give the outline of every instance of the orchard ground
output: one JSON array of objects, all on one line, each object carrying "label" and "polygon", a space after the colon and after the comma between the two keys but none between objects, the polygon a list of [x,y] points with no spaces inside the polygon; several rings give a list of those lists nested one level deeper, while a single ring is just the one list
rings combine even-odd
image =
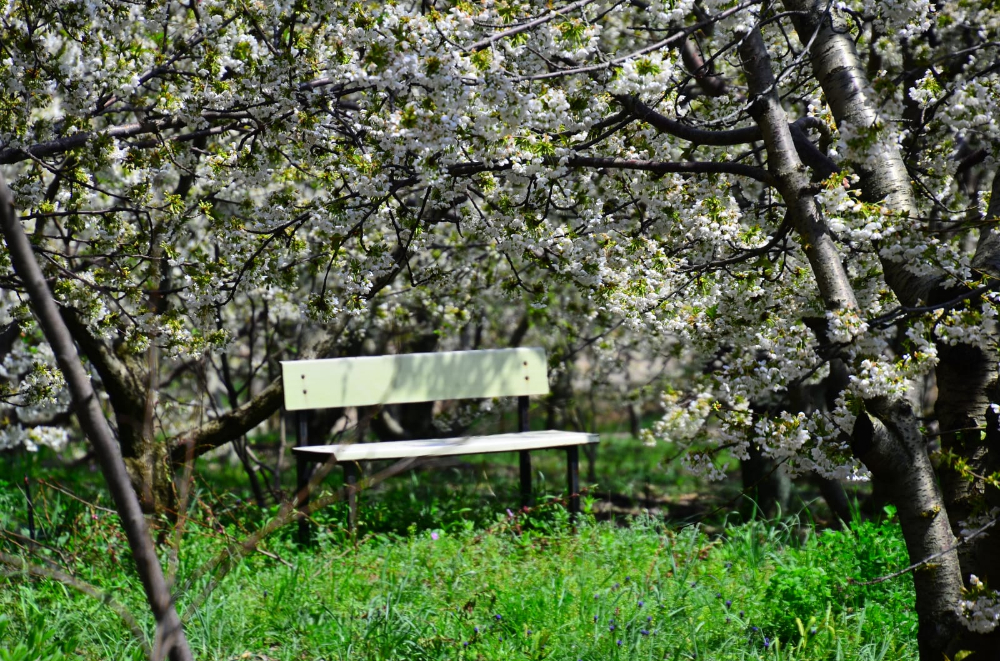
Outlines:
[{"label": "orchard ground", "polygon": [[[860,584],[908,565],[907,554],[891,510],[855,523],[849,532],[828,531],[821,504],[800,499],[797,514],[772,522],[739,518],[739,492],[730,481],[711,487],[680,471],[668,444],[649,448],[624,433],[605,433],[580,522],[573,526],[559,501],[563,453],[539,453],[534,457],[541,497],[529,512],[517,510],[516,458],[497,455],[429,466],[394,478],[363,495],[357,535],[345,530],[346,508],[338,503],[315,516],[317,544],[305,549],[294,544],[293,526],[285,527],[215,584],[213,571],[197,571],[274,516],[275,506],[262,510],[252,503],[242,469],[217,460],[198,460],[189,515],[176,561],[176,585],[185,587],[178,602],[197,659],[914,659],[917,626],[910,576],[868,585]],[[141,659],[145,653],[111,605],[129,610],[152,640],[151,624],[116,515],[110,513],[98,472],[58,467],[51,455],[18,456],[2,468],[2,552],[57,566],[99,591],[96,599],[57,581],[9,570],[0,580],[0,659]],[[29,544],[23,475],[30,474],[37,543]],[[169,525],[162,521],[164,566],[172,567]],[[333,474],[326,484],[332,490],[341,478]]]}]

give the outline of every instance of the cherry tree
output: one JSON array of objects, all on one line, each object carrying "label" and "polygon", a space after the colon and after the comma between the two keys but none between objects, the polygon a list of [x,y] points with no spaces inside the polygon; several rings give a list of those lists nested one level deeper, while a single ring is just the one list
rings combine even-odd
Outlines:
[{"label": "cherry tree", "polygon": [[[717,477],[725,450],[737,457],[763,456],[791,474],[807,472],[838,480],[876,480],[896,505],[914,568],[922,659],[966,649],[989,655],[998,618],[996,545],[986,529],[995,516],[998,419],[995,277],[1000,276],[996,166],[998,15],[988,8],[958,3],[785,0],[781,2],[653,1],[347,3],[105,2],[7,2],[0,14],[0,156],[20,218],[74,340],[106,399],[131,479],[147,508],[169,496],[173,463],[237,439],[279,410],[281,389],[274,362],[287,355],[347,355],[420,329],[437,346],[456,346],[486,332],[507,336],[527,317],[582,331],[576,336],[608,365],[624,345],[659,354],[681,347],[707,366],[662,395],[665,414],[650,436],[690,445],[687,465]],[[0,253],[6,425],[0,444],[59,444],[67,439],[67,395],[6,255]],[[917,384],[931,383],[928,398],[916,398]]]}]

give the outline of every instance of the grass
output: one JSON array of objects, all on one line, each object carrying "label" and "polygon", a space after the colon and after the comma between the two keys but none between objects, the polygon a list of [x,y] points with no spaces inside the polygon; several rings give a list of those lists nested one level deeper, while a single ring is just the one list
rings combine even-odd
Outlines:
[{"label": "grass", "polygon": [[[320,527],[316,546],[302,550],[293,543],[291,528],[278,532],[209,591],[212,573],[192,581],[177,603],[182,612],[206,594],[187,620],[186,631],[197,658],[274,660],[333,659],[587,659],[834,659],[916,659],[912,584],[908,576],[867,586],[850,581],[875,578],[907,564],[903,543],[893,518],[856,523],[851,532],[816,531],[809,523],[718,522],[712,527],[665,525],[662,520],[640,515],[627,525],[595,519],[596,501],[575,528],[554,498],[528,513],[505,511],[516,498],[516,478],[499,464],[474,468],[462,467],[398,476],[363,503],[361,531],[355,540],[343,529],[344,508],[332,506],[315,517]],[[109,606],[59,583],[13,571],[0,578],[0,660],[143,659],[143,650]],[[148,635],[151,625],[116,517],[40,483],[35,485],[35,500],[42,547],[34,552],[36,565],[50,559],[130,609]],[[179,586],[230,543],[261,526],[271,515],[247,504],[244,491],[220,487],[226,470],[217,470],[196,485],[192,521],[181,545],[176,576]],[[107,503],[101,489],[75,472],[63,474],[36,464],[21,464],[0,473],[0,523],[5,531],[24,532],[24,498],[13,481],[19,471],[69,482],[71,489],[99,505]],[[656,489],[665,501],[698,485],[656,486],[655,459],[634,457],[636,448],[615,442],[602,449],[601,468],[615,452],[621,453],[616,489]],[[536,463],[544,474],[562,475],[560,454]],[[19,554],[23,541],[8,534],[0,537],[0,551]]]}]

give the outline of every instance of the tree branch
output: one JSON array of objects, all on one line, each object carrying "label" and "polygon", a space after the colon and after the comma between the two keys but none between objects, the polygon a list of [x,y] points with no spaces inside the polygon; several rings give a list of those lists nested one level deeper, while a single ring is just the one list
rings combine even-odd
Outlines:
[{"label": "tree branch", "polygon": [[981,230],[972,263],[974,268],[994,278],[1000,278],[1000,235],[996,230],[995,225],[1000,217],[1000,167],[996,172],[992,183],[990,203],[986,212],[986,223]]},{"label": "tree branch", "polygon": [[[574,168],[618,169],[646,171],[661,175],[671,173],[710,174],[731,174],[751,178],[774,187],[777,181],[769,172],[761,168],[740,163],[728,162],[707,162],[695,161],[669,162],[603,157],[593,157],[575,156],[567,158],[550,157],[543,158],[544,163],[553,167],[562,166]],[[481,162],[459,163],[449,167],[449,174],[456,176],[469,176],[481,172],[511,170],[513,163],[490,165]]]},{"label": "tree branch", "polygon": [[[276,378],[254,397],[240,406],[211,420],[199,427],[177,435],[168,442],[171,459],[178,464],[209,451],[245,434],[261,423],[281,408],[283,404],[283,386],[281,376]],[[331,356],[339,345],[340,333],[331,333],[304,351],[300,357],[304,359]],[[195,454],[189,456],[190,447]]]},{"label": "tree branch", "polygon": [[121,520],[146,597],[157,623],[158,634],[162,633],[172,661],[194,661],[157,556],[137,495],[133,490],[120,449],[102,412],[99,401],[74,345],[72,337],[61,316],[32,250],[31,245],[15,212],[12,198],[4,177],[0,173],[0,229],[6,242],[13,268],[23,283],[38,321],[50,345],[70,391],[79,422],[93,446]]},{"label": "tree branch", "polygon": [[174,118],[164,120],[127,124],[100,131],[88,131],[22,148],[9,148],[0,150],[0,164],[12,164],[33,158],[42,158],[63,153],[72,149],[85,145],[94,139],[103,136],[115,138],[124,138],[154,133],[164,130],[183,127],[186,123]]},{"label": "tree branch", "polygon": [[634,116],[660,131],[698,145],[721,146],[732,146],[752,143],[763,139],[760,129],[757,125],[724,131],[714,131],[695,128],[689,125],[669,118],[650,107],[634,96],[616,95],[615,99]]},{"label": "tree branch", "polygon": [[283,398],[282,380],[279,376],[253,398],[243,404],[195,429],[180,435],[170,441],[170,451],[172,460],[177,463],[182,463],[189,455],[188,447],[192,448],[194,458],[207,452],[247,433],[272,415],[282,406]]},{"label": "tree branch", "polygon": [[[697,145],[716,146],[732,146],[752,143],[764,139],[758,125],[723,131],[714,131],[696,128],[676,120],[671,119],[653,109],[634,96],[619,95],[614,98],[631,114],[661,132],[669,134]],[[808,138],[805,132],[805,128],[814,128],[817,122],[814,117],[803,117],[788,125],[797,151],[802,162],[813,169],[818,179],[823,180],[840,170],[837,163],[814,145]]]},{"label": "tree branch", "polygon": [[576,9],[581,8],[596,1],[597,0],[578,0],[578,1],[547,13],[538,18],[526,22],[504,31],[494,34],[475,43],[469,46],[465,49],[465,53],[472,53],[482,49],[502,39],[522,33],[549,22],[560,16]]}]

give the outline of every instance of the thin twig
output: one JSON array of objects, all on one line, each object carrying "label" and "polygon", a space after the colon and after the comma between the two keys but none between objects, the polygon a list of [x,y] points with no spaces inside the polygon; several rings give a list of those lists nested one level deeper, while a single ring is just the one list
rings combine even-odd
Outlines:
[{"label": "thin twig", "polygon": [[40,566],[29,562],[19,557],[0,552],[0,562],[14,568],[14,570],[3,570],[0,574],[9,575],[18,572],[55,580],[75,589],[104,603],[124,621],[148,658],[152,656],[152,651],[144,632],[128,609],[110,594],[59,569]]},{"label": "thin twig", "polygon": [[40,484],[66,495],[77,501],[97,510],[116,515],[117,516],[118,512],[112,509],[97,505],[76,495],[64,488],[40,478],[36,478],[36,481]]},{"label": "thin twig", "polygon": [[961,546],[982,534],[996,523],[998,519],[992,519],[982,527],[974,531],[968,535],[959,539],[955,544],[926,558],[890,574],[867,581],[861,581],[851,578],[847,581],[852,584],[864,586],[878,584],[896,578],[919,568],[930,563],[934,560],[950,553],[956,550]]}]

